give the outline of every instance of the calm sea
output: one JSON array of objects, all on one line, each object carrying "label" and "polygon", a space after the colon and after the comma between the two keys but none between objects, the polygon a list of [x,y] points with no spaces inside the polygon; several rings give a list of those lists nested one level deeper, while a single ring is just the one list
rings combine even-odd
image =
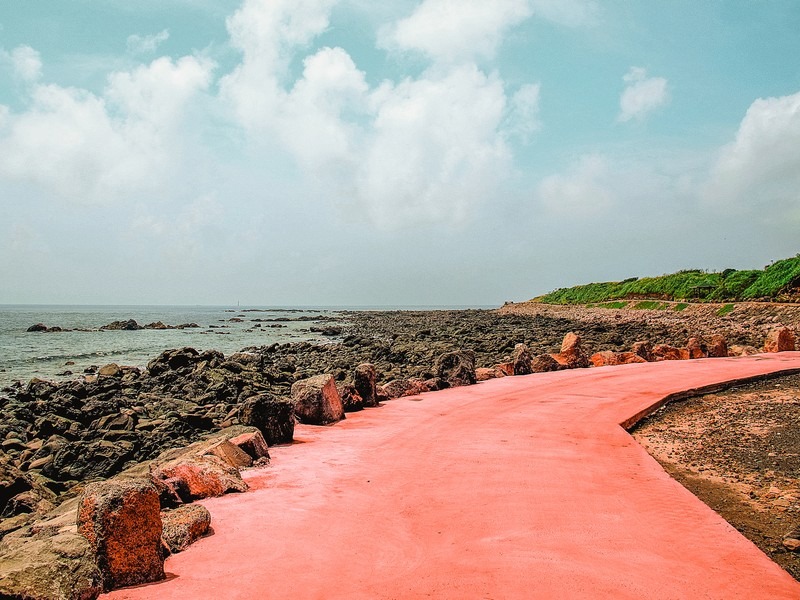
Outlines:
[{"label": "calm sea", "polygon": [[[0,388],[16,380],[26,381],[34,377],[60,380],[80,374],[90,365],[101,366],[110,362],[141,367],[165,349],[188,346],[201,350],[216,349],[228,354],[249,346],[305,340],[327,340],[318,333],[310,332],[309,327],[322,327],[326,325],[325,317],[337,316],[338,310],[306,308],[297,309],[166,306],[30,306],[0,305]],[[169,325],[196,323],[199,328],[183,329],[122,331],[99,330],[102,326],[114,321],[134,319],[140,326],[159,321]],[[44,333],[27,332],[28,327],[39,322],[49,327],[57,326],[71,331]],[[320,316],[320,321],[295,320]]]}]

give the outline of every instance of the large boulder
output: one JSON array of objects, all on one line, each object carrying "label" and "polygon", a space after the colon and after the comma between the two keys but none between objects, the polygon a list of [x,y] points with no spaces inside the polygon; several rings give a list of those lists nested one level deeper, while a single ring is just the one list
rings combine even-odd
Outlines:
[{"label": "large boulder", "polygon": [[531,367],[532,372],[539,373],[557,371],[564,367],[552,356],[548,354],[542,354],[537,356],[532,360]]},{"label": "large boulder", "polygon": [[241,424],[255,426],[262,434],[268,445],[291,443],[293,439],[295,420],[295,405],[292,401],[280,398],[268,393],[262,393],[245,400],[240,407],[238,417]]},{"label": "large boulder", "polygon": [[376,384],[377,376],[375,367],[369,363],[363,363],[356,367],[353,374],[353,384],[361,399],[364,407],[373,407],[378,405]]},{"label": "large boulder", "polygon": [[594,367],[611,366],[619,365],[620,363],[615,352],[611,351],[601,351],[594,354],[590,357],[590,361]]},{"label": "large boulder", "polygon": [[291,392],[296,414],[302,423],[318,425],[324,425],[337,422],[345,418],[343,406],[333,376],[325,374],[316,376],[296,382],[292,385]]},{"label": "large boulder", "polygon": [[698,337],[692,337],[687,341],[686,348],[688,351],[690,359],[708,358],[708,346],[702,338]]},{"label": "large boulder", "polygon": [[101,330],[121,331],[125,330],[128,331],[134,331],[143,329],[136,321],[132,319],[121,321],[114,321],[106,325],[100,327]]},{"label": "large boulder", "polygon": [[727,342],[725,337],[719,334],[714,334],[708,343],[708,357],[727,357],[729,352]]},{"label": "large boulder", "polygon": [[472,351],[456,351],[443,354],[436,359],[434,367],[434,371],[437,377],[446,381],[450,387],[455,387],[467,385],[472,385],[476,383],[475,368],[475,353]]},{"label": "large boulder", "polygon": [[103,590],[102,575],[95,559],[95,553],[86,538],[76,532],[74,525],[35,534],[6,536],[0,543],[0,598],[31,600],[95,600]]},{"label": "large boulder", "polygon": [[584,368],[589,366],[589,359],[583,348],[581,337],[575,333],[571,332],[566,334],[562,343],[560,352],[554,356],[555,360],[563,366],[570,369],[575,368]]},{"label": "large boulder", "polygon": [[242,479],[238,469],[218,456],[193,453],[188,453],[159,465],[157,460],[151,470],[151,477],[161,482],[171,489],[183,502],[187,503],[199,499],[220,496],[230,492],[244,492],[249,488]]},{"label": "large boulder", "polygon": [[110,480],[89,484],[85,489],[79,504],[77,519],[78,532],[87,540],[96,557],[103,579],[104,590],[164,580],[164,557],[161,546],[162,525],[158,492],[152,482],[146,479],[132,480]]},{"label": "large boulder", "polygon": [[211,515],[207,508],[199,504],[191,504],[181,506],[173,510],[163,511],[161,515],[163,525],[162,537],[170,552],[174,554],[182,551],[209,531],[211,520]]},{"label": "large boulder", "polygon": [[260,430],[256,430],[247,433],[243,433],[237,436],[232,437],[229,441],[245,452],[251,457],[253,461],[265,460],[269,460],[270,456],[268,450],[268,445]]},{"label": "large boulder", "polygon": [[505,373],[500,369],[496,367],[481,367],[476,369],[476,381],[486,381],[490,379],[505,377]]},{"label": "large boulder", "polygon": [[345,383],[337,385],[337,387],[345,412],[354,412],[362,410],[364,406],[363,400],[353,384]]},{"label": "large boulder", "polygon": [[728,356],[732,357],[743,356],[749,356],[759,354],[760,352],[757,348],[747,345],[731,345],[728,350]]},{"label": "large boulder", "polygon": [[684,349],[685,354],[681,352],[681,349],[665,344],[659,344],[654,346],[651,353],[653,361],[676,360],[681,360],[688,357],[688,351]]},{"label": "large boulder", "polygon": [[192,366],[202,359],[196,349],[189,347],[167,350],[157,357],[148,362],[147,369],[151,375],[156,376],[168,371],[184,369]]},{"label": "large boulder", "polygon": [[528,347],[525,344],[519,343],[515,345],[512,355],[513,375],[527,375],[532,373],[532,365],[533,357]]},{"label": "large boulder", "polygon": [[796,346],[795,335],[794,331],[787,327],[782,327],[770,331],[764,343],[764,351],[771,353],[787,351],[794,351]]},{"label": "large boulder", "polygon": [[406,379],[393,379],[378,388],[378,394],[387,400],[392,400],[407,395],[407,391],[411,388],[411,383]]}]

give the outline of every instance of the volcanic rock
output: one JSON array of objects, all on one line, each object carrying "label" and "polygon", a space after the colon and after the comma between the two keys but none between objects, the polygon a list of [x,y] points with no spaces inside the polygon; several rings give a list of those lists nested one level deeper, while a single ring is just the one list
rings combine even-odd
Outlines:
[{"label": "volcanic rock", "polygon": [[181,552],[208,532],[211,521],[211,515],[207,508],[199,504],[191,504],[181,506],[175,509],[161,512],[161,519],[163,524],[162,535],[164,541],[172,554]]},{"label": "volcanic rock", "polygon": [[795,334],[793,330],[787,327],[783,327],[770,331],[764,344],[764,351],[772,353],[795,350]]},{"label": "volcanic rock", "polygon": [[321,425],[334,423],[345,418],[343,406],[333,376],[329,375],[318,375],[307,379],[295,382],[292,386],[291,391],[292,398],[294,402],[296,414],[302,423]]},{"label": "volcanic rock", "polygon": [[269,393],[261,393],[245,400],[239,409],[238,414],[239,421],[243,424],[256,427],[262,434],[268,445],[292,443],[295,421],[295,407],[293,402],[285,399],[281,399]]},{"label": "volcanic rock", "polygon": [[476,383],[475,372],[475,352],[465,350],[446,353],[439,356],[436,360],[434,366],[434,371],[437,377],[446,381],[450,387],[455,387],[467,385],[471,385]]},{"label": "volcanic rock", "polygon": [[582,340],[580,336],[574,332],[566,333],[559,353],[553,356],[556,361],[567,368],[584,368],[589,366],[589,360],[582,346]]},{"label": "volcanic rock", "polygon": [[528,347],[524,344],[516,344],[512,354],[512,361],[513,375],[526,375],[532,373],[532,363],[533,357]]},{"label": "volcanic rock", "polygon": [[107,591],[118,587],[148,583],[164,579],[164,558],[161,547],[162,526],[158,493],[154,485],[146,479],[124,481],[112,480],[89,484],[84,491],[79,504],[77,519],[78,532],[85,537],[96,556],[98,565],[103,577],[103,587]]},{"label": "volcanic rock", "polygon": [[375,367],[369,363],[362,363],[355,368],[353,375],[353,384],[357,392],[362,400],[363,406],[368,407],[378,406],[376,383],[377,376]]}]

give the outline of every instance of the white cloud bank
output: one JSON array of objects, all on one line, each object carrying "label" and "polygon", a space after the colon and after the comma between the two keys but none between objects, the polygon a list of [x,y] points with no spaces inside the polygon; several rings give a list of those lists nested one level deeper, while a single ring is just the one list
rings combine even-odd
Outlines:
[{"label": "white cloud bank", "polygon": [[133,54],[147,54],[155,52],[162,43],[169,39],[169,31],[165,29],[160,32],[155,34],[145,35],[133,34],[128,37],[126,43],[128,51]]},{"label": "white cloud bank", "polygon": [[800,92],[791,95],[774,98],[757,99],[749,108],[740,125],[734,141],[722,149],[703,193],[705,200],[727,211],[750,212],[762,218],[772,216],[772,220],[779,222],[790,214],[795,226],[800,220]]},{"label": "white cloud bank", "polygon": [[665,105],[669,99],[667,80],[661,77],[648,77],[646,69],[639,67],[632,67],[622,79],[627,85],[620,98],[620,112],[617,119],[622,122],[633,120],[642,120],[653,111]]}]

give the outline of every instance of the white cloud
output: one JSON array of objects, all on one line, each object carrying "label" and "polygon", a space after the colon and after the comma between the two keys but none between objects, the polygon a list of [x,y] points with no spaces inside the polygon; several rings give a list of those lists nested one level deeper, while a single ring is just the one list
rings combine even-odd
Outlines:
[{"label": "white cloud", "polygon": [[49,193],[78,202],[99,203],[112,202],[133,193],[156,190],[180,158],[181,140],[175,131],[183,117],[182,110],[192,96],[209,85],[212,63],[192,57],[185,57],[176,62],[163,58],[128,73],[114,73],[109,78],[109,85],[102,96],[82,90],[50,84],[38,84],[31,89],[28,107],[22,112],[6,117],[7,125],[0,139],[0,178],[29,181],[45,188]]},{"label": "white cloud", "polygon": [[639,67],[631,67],[630,71],[622,78],[627,85],[621,96],[620,103],[620,113],[617,120],[624,122],[634,119],[641,120],[654,110],[666,104],[669,98],[667,80],[661,77],[647,77],[646,69]]},{"label": "white cloud", "polygon": [[749,108],[740,125],[734,141],[723,148],[704,191],[706,201],[717,204],[726,211],[747,211],[781,223],[788,214],[795,225],[800,219],[800,129],[800,92],[792,95],[774,98],[758,99]]},{"label": "white cloud", "polygon": [[9,56],[15,75],[24,81],[29,83],[34,82],[40,78],[42,66],[41,58],[39,52],[26,45],[16,47]]},{"label": "white cloud", "polygon": [[491,2],[465,2],[461,0],[424,0],[410,16],[397,22],[380,33],[379,37],[382,47],[404,51],[420,51],[435,61],[452,62],[482,58],[492,59],[507,30],[531,16],[532,12],[529,0],[495,0]]},{"label": "white cloud", "polygon": [[507,123],[507,133],[520,138],[523,142],[527,143],[533,134],[540,129],[541,124],[539,118],[540,84],[525,84],[512,95]]},{"label": "white cloud", "polygon": [[169,31],[165,29],[160,32],[155,34],[147,35],[132,34],[127,39],[127,47],[129,53],[136,54],[147,54],[152,53],[164,42],[169,39]]},{"label": "white cloud", "polygon": [[542,206],[548,213],[573,217],[587,217],[608,211],[617,201],[615,178],[606,158],[598,155],[588,155],[583,157],[565,174],[554,174],[542,179],[537,190],[537,196]]}]

